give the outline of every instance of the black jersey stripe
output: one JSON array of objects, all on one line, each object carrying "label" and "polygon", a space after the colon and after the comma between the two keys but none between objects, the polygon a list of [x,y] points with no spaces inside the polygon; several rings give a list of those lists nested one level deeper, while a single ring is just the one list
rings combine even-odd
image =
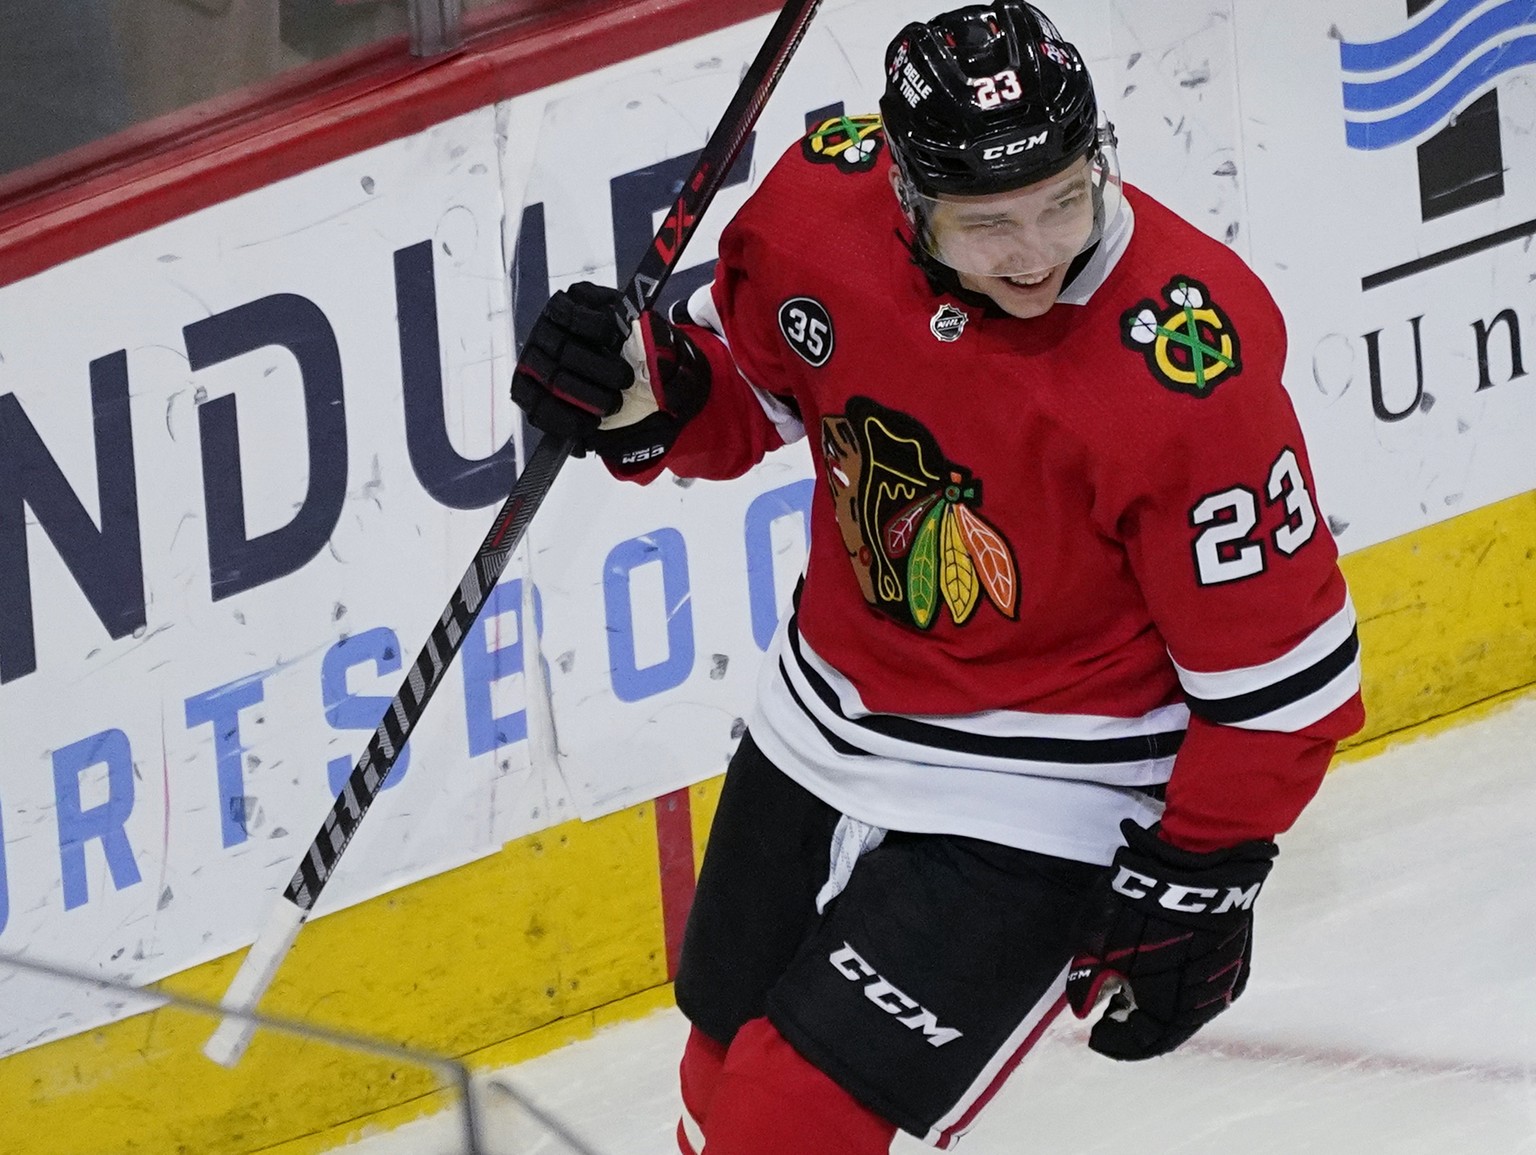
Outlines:
[{"label": "black jersey stripe", "polygon": [[1210,722],[1230,725],[1252,720],[1301,701],[1321,690],[1351,666],[1359,652],[1358,630],[1353,628],[1348,637],[1331,652],[1309,667],[1260,689],[1229,697],[1216,699],[1195,697],[1186,693],[1186,698],[1192,713]]},{"label": "black jersey stripe", "polygon": [[[853,720],[844,714],[834,688],[807,662],[801,649],[797,614],[793,614],[788,624],[788,639],[797,667],[827,711],[844,722],[888,738],[915,745],[975,755],[1023,761],[1077,765],[1113,764],[1163,759],[1175,755],[1184,738],[1184,729],[1110,739],[1075,739],[1054,737],[985,735],[889,714],[873,714]],[[826,730],[796,694],[794,699],[820,729]]]},{"label": "black jersey stripe", "polygon": [[781,657],[780,662],[781,676],[786,688],[795,704],[806,716],[816,728],[831,748],[840,754],[854,756],[873,757],[871,753],[847,742],[824,725],[806,705],[797,691]]}]

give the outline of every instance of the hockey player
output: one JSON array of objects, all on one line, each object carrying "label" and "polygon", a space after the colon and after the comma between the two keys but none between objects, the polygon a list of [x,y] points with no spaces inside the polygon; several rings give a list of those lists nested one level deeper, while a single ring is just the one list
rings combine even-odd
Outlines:
[{"label": "hockey player", "polygon": [[1248,979],[1254,906],[1283,832],[1318,788],[1337,741],[1362,725],[1356,623],[1282,376],[1283,320],[1262,284],[1237,256],[1122,180],[1081,54],[1030,4],[1001,0],[905,27],[888,48],[882,118],[834,118],[788,151],[724,232],[715,280],[671,320],[644,314],[624,343],[609,338],[615,292],[584,283],[554,296],[534,330],[512,393],[536,427],[576,439],[622,477],[739,477],[776,446],[807,438],[817,474],[807,571],[762,669],[757,707],[727,775],[688,927],[675,994],[693,1029],[682,1062],[681,1151],[714,1155],[876,1155],[902,1130],[948,1149],[1065,1004],[1084,1018],[1110,992],[1088,1045],[1115,1059],[1142,1059],[1174,1049],[1240,995]]}]

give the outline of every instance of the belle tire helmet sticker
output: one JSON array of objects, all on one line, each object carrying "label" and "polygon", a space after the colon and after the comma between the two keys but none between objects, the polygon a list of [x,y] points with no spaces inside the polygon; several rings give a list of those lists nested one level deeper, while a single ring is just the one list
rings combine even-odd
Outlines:
[{"label": "belle tire helmet sticker", "polygon": [[1190,276],[1176,275],[1163,290],[1166,305],[1145,299],[1121,314],[1121,342],[1128,348],[1141,354],[1155,379],[1166,388],[1200,398],[1206,397],[1224,380],[1241,372],[1239,337],[1226,313],[1211,300],[1210,289]]},{"label": "belle tire helmet sticker", "polygon": [[798,355],[813,367],[820,368],[828,362],[834,350],[835,339],[831,318],[825,306],[813,298],[798,296],[787,300],[779,307],[778,323],[785,340]]}]

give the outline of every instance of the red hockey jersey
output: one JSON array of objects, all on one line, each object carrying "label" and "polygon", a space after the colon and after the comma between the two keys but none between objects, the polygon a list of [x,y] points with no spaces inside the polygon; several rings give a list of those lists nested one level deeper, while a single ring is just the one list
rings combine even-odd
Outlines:
[{"label": "red hockey jersey", "polygon": [[714,284],[689,301],[690,332],[713,365],[712,397],[662,462],[678,476],[734,478],[782,443],[808,436],[817,475],[808,563],[802,586],[765,663],[752,733],[765,753],[800,783],[851,817],[887,828],[964,834],[1087,861],[1108,862],[1119,842],[1118,819],[1163,820],[1166,837],[1194,850],[1284,830],[1316,790],[1337,741],[1361,726],[1356,624],[1329,529],[1317,510],[1306,448],[1282,380],[1285,325],[1266,289],[1240,258],[1134,188],[1092,257],[1045,316],[1020,320],[935,291],[909,254],[881,140],[854,160],[805,141],[777,164],[724,232]]}]

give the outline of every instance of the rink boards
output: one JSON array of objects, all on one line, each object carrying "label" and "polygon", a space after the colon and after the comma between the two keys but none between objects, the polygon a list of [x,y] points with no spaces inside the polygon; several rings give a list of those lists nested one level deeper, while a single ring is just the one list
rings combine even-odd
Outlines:
[{"label": "rink boards", "polygon": [[[216,998],[479,541],[526,447],[504,388],[518,340],[550,291],[582,276],[611,282],[633,262],[767,26],[761,18],[578,75],[620,39],[648,44],[614,16],[559,31],[559,58],[531,70],[524,36],[301,115],[225,150],[170,158],[99,210],[87,199],[0,230],[0,582],[9,608],[0,630],[0,950]],[[788,449],[740,483],[617,487],[589,460],[569,465],[265,1004],[272,1011],[490,1063],[580,1030],[666,982],[721,769],[749,709],[757,661],[802,557],[811,474],[803,449]],[[1291,324],[1288,379],[1361,616],[1370,738],[1397,733],[1536,680],[1536,600],[1527,596],[1536,531],[1536,459],[1524,441],[1536,415],[1522,361],[1532,271],[1521,229],[1536,208],[1535,99],[1518,73],[1465,92],[1497,91],[1500,194],[1425,220],[1422,136],[1374,149],[1355,112],[1327,5],[1295,5],[1280,30],[1216,4],[1076,5],[1060,22],[1093,63],[1129,178],[1241,250],[1271,285]],[[29,1108],[0,1121],[0,1150],[312,1150],[380,1111],[427,1109],[425,1073],[264,1034],[234,1073],[200,1059],[204,1020],[30,977],[0,982],[0,1094]],[[931,5],[829,0],[676,279],[677,289],[704,282],[720,223],[806,124],[874,108],[880,51],[901,17],[929,16]],[[1400,5],[1373,2],[1342,33],[1345,43],[1382,43],[1404,30]],[[725,23],[718,4],[675,2],[674,26],[694,32]],[[1461,147],[1473,169],[1488,162],[1483,138]]]}]

